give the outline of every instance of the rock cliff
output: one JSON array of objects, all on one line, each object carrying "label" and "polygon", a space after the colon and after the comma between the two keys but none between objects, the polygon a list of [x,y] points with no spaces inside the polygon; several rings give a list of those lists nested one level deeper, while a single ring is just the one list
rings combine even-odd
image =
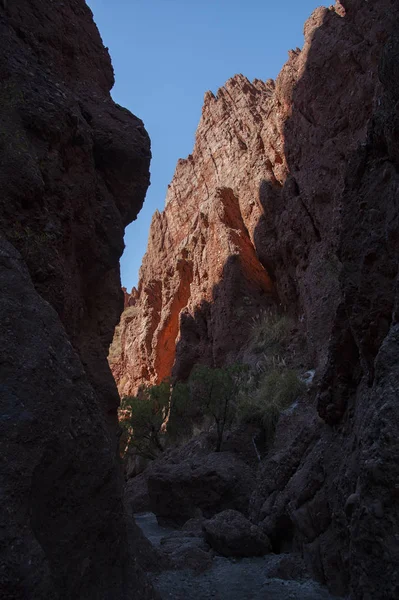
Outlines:
[{"label": "rock cliff", "polygon": [[178,164],[163,214],[155,214],[138,287],[129,297],[112,349],[111,364],[121,394],[134,391],[141,382],[155,382],[172,373],[183,378],[197,361],[221,364],[240,356],[252,317],[260,307],[277,300],[295,314],[307,340],[307,360],[315,366],[317,389],[279,424],[275,445],[261,465],[259,484],[252,498],[250,516],[270,538],[276,551],[289,547],[301,551],[313,575],[339,594],[349,593],[356,600],[397,598],[399,593],[398,514],[399,449],[397,444],[398,420],[398,244],[399,234],[398,179],[398,44],[399,6],[394,0],[342,0],[333,7],[317,9],[306,24],[304,49],[292,51],[276,82],[250,82],[236,75],[214,96],[207,94],[192,156]]},{"label": "rock cliff", "polygon": [[0,584],[1,596],[8,599],[109,598],[153,597],[129,552],[122,506],[119,468],[116,458],[118,393],[107,363],[107,350],[124,303],[120,289],[119,258],[123,249],[124,226],[138,215],[149,183],[150,142],[141,121],[113,102],[109,94],[114,81],[112,66],[86,3],[82,0],[67,0],[61,4],[47,0],[0,2],[0,242],[1,355],[0,359],[1,533]]},{"label": "rock cliff", "polygon": [[289,52],[289,59],[276,80],[250,82],[240,74],[232,78],[214,95],[207,91],[192,156],[179,161],[167,194],[165,210],[154,215],[146,254],[141,267],[138,290],[133,290],[129,301],[130,307],[122,318],[110,356],[110,363],[121,394],[131,393],[142,382],[154,383],[171,374],[184,378],[197,361],[218,365],[234,360],[245,343],[254,315],[276,298],[299,317],[307,335],[310,361],[320,367],[326,362],[326,336],[332,327],[334,311],[339,299],[337,246],[341,203],[347,159],[366,135],[377,77],[376,56],[385,36],[384,22],[373,19],[373,31],[363,36],[361,28],[353,26],[340,2],[333,8],[316,10],[306,24],[304,48]]},{"label": "rock cliff", "polygon": [[141,267],[139,286],[130,295],[110,353],[110,363],[121,394],[131,393],[143,382],[155,383],[174,373],[180,377],[186,376],[195,362],[204,361],[217,364],[234,359],[244,342],[253,316],[273,299],[273,284],[267,271],[259,260],[255,249],[253,235],[261,213],[258,197],[259,184],[271,170],[271,162],[265,157],[272,156],[277,165],[274,176],[284,179],[284,165],[280,158],[282,138],[278,130],[279,123],[274,108],[274,82],[251,82],[241,75],[236,75],[215,95],[207,93],[192,155],[178,163],[174,177],[168,191],[165,210],[154,214],[150,230],[148,248]]}]

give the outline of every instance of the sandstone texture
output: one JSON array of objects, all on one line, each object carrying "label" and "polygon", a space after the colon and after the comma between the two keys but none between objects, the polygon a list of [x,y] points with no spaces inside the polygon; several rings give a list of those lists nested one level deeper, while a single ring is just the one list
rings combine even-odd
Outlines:
[{"label": "sandstone texture", "polygon": [[121,495],[120,468],[116,459],[118,394],[105,357],[124,303],[120,289],[119,258],[123,248],[124,227],[140,210],[149,181],[150,146],[142,122],[112,101],[113,70],[90,12],[84,0],[0,2],[0,270],[1,323],[0,328],[0,457],[1,519],[0,533],[0,597],[7,599],[101,599],[153,598],[153,594],[130,553]]},{"label": "sandstone texture", "polygon": [[357,4],[348,6],[348,16],[341,2],[331,9],[318,8],[305,25],[304,49],[290,51],[289,59],[275,82],[255,80],[251,83],[242,75],[233,76],[215,95],[207,91],[192,155],[179,161],[167,194],[165,211],[153,215],[147,251],[142,263],[138,288],[125,296],[126,309],[116,333],[110,354],[110,363],[121,395],[134,393],[141,383],[156,383],[168,376],[186,378],[194,364],[201,362],[217,366],[237,360],[245,344],[255,315],[276,300],[297,316],[307,336],[309,363],[322,368],[327,360],[326,337],[333,326],[335,311],[341,296],[338,277],[341,264],[337,253],[342,201],[348,158],[366,138],[368,122],[371,118],[379,53],[394,22],[394,12],[390,9],[386,15],[371,2],[362,12]]},{"label": "sandstone texture", "polygon": [[[395,600],[399,595],[399,512],[398,381],[399,123],[398,110],[399,4],[392,0],[342,0],[333,7],[317,9],[306,23],[304,49],[292,51],[276,82],[249,82],[241,75],[232,78],[215,96],[207,94],[192,156],[178,164],[163,213],[154,216],[138,289],[133,291],[114,342],[111,364],[121,394],[134,392],[140,383],[154,383],[171,374],[184,379],[197,361],[217,365],[241,358],[252,316],[268,303],[278,301],[296,317],[308,343],[305,360],[316,368],[315,386],[306,399],[280,421],[274,446],[262,462],[250,504],[250,519],[262,528],[276,552],[301,552],[311,575],[329,586],[331,591],[358,600]],[[179,489],[189,470],[178,463],[169,474],[158,477],[163,489]]]}]

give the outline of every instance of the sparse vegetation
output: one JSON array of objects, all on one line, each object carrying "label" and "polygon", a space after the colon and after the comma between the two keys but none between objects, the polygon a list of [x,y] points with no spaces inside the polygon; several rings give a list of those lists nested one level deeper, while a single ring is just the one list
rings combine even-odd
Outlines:
[{"label": "sparse vegetation", "polygon": [[122,454],[126,453],[127,448],[134,448],[137,454],[145,458],[152,459],[156,458],[164,449],[162,437],[165,428],[164,424],[169,414],[171,389],[170,382],[167,380],[158,385],[147,387],[142,387],[136,396],[125,397],[122,401],[119,413],[120,422],[123,432],[121,440],[122,450]]},{"label": "sparse vegetation", "polygon": [[254,319],[250,339],[250,347],[256,353],[264,353],[269,360],[273,362],[280,356],[284,355],[288,344],[290,335],[293,325],[293,320],[287,315],[278,313],[275,309],[270,309],[262,312]]},{"label": "sparse vegetation", "polygon": [[240,422],[255,423],[261,426],[264,431],[269,442],[273,439],[276,426],[281,412],[291,406],[304,390],[306,385],[299,379],[298,374],[295,370],[284,368],[274,368],[265,372],[256,385],[252,389],[242,390],[239,396],[238,407],[238,414]]},{"label": "sparse vegetation", "polygon": [[290,363],[289,345],[294,322],[287,316],[270,310],[261,314],[254,322],[250,343],[251,352],[261,357],[253,368],[241,364],[222,368],[213,368],[197,364],[187,382],[178,382],[172,387],[169,380],[155,386],[142,388],[136,396],[123,399],[120,412],[121,424],[124,430],[123,439],[124,448],[134,448],[137,454],[153,460],[162,452],[167,444],[175,444],[192,436],[194,422],[201,423],[201,427],[213,425],[216,433],[215,451],[221,450],[225,432],[235,423],[255,423],[262,428],[269,443],[272,441],[280,414],[295,402],[306,386]]},{"label": "sparse vegetation", "polygon": [[139,314],[139,308],[136,306],[129,306],[125,308],[123,314],[123,318],[126,320],[131,320]]},{"label": "sparse vegetation", "polygon": [[238,419],[242,422],[249,422],[259,424],[264,431],[269,442],[273,439],[277,423],[281,412],[291,406],[304,390],[304,384],[299,378],[297,370],[290,367],[291,358],[289,348],[294,322],[288,315],[280,313],[274,309],[261,312],[254,321],[249,344],[253,353],[262,357],[257,361],[255,369],[240,390],[237,405]]},{"label": "sparse vegetation", "polygon": [[205,416],[210,416],[215,423],[217,436],[216,451],[220,451],[224,435],[225,429],[231,425],[235,419],[236,415],[236,401],[239,387],[243,377],[244,369],[243,365],[236,365],[223,369],[219,368],[213,369],[199,364],[194,370],[190,378],[191,395],[195,403],[199,405],[202,411]]}]

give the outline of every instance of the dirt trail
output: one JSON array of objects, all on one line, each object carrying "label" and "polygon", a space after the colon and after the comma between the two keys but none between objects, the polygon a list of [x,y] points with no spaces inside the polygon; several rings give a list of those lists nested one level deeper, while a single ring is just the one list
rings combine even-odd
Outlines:
[{"label": "dirt trail", "polygon": [[[153,584],[160,594],[163,600],[312,600],[331,600],[335,598],[329,594],[327,590],[312,580],[285,580],[268,576],[281,560],[281,555],[271,555],[258,558],[232,559],[216,556],[213,561],[211,568],[202,573],[197,574],[190,569],[165,571],[152,576]],[[151,513],[143,513],[135,516],[136,522],[153,545],[159,548],[161,539],[174,530],[158,526],[155,515]]]}]

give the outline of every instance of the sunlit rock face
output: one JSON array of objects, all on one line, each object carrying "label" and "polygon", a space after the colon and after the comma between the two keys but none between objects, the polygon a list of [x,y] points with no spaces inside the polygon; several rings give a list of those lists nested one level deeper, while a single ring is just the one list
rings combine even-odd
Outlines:
[{"label": "sunlit rock face", "polygon": [[[178,163],[174,177],[168,191],[165,211],[153,215],[147,251],[142,264],[138,289],[132,291],[129,308],[124,314],[111,350],[110,363],[121,394],[133,392],[142,382],[155,383],[172,374],[182,377],[186,376],[194,363],[200,361],[219,364],[234,358],[246,339],[250,318],[270,301],[273,293],[273,285],[255,250],[253,234],[261,213],[258,189],[262,180],[271,171],[271,165],[266,162],[265,145],[274,158],[281,149],[281,137],[276,130],[272,132],[266,116],[270,113],[274,124],[274,82],[251,82],[241,75],[236,75],[214,97],[209,91],[205,96],[202,116],[197,132],[193,154]],[[284,166],[281,159],[276,169],[279,179],[284,178]]]},{"label": "sunlit rock face", "polygon": [[141,121],[113,102],[109,93],[114,81],[111,62],[84,0],[0,2],[0,224],[1,236],[0,267],[1,337],[0,377],[1,533],[0,586],[2,598],[129,598],[136,595],[147,599],[151,594],[129,555],[121,500],[119,468],[116,461],[118,393],[105,357],[124,302],[120,289],[119,258],[123,249],[124,228],[140,211],[149,180],[150,143]]}]

